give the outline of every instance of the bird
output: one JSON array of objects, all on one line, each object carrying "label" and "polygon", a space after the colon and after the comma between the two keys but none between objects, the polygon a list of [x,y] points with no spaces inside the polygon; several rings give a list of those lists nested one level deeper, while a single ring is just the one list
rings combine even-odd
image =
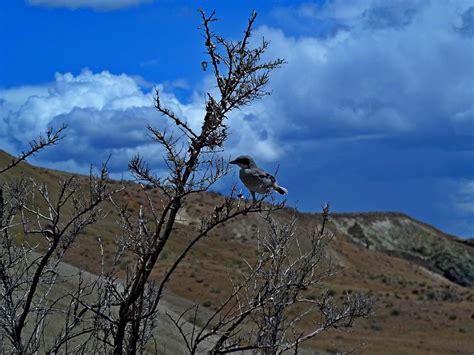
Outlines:
[{"label": "bird", "polygon": [[248,188],[254,201],[256,201],[255,193],[263,194],[267,194],[274,190],[283,195],[288,193],[287,189],[278,185],[274,176],[257,167],[257,166],[253,158],[247,155],[241,155],[228,163],[238,165],[240,168],[239,176],[244,185]]}]

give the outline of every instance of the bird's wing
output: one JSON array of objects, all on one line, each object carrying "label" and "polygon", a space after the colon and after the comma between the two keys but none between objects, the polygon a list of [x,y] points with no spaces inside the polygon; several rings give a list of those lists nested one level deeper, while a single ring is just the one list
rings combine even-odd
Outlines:
[{"label": "bird's wing", "polygon": [[263,194],[268,193],[270,189],[275,186],[275,178],[270,174],[259,168],[255,168],[245,169],[241,169],[239,174],[242,181],[247,188],[251,191],[257,192]]},{"label": "bird's wing", "polygon": [[275,177],[270,174],[259,168],[256,168],[252,169],[255,175],[260,179],[268,180],[269,181],[269,185],[271,185],[276,181]]}]

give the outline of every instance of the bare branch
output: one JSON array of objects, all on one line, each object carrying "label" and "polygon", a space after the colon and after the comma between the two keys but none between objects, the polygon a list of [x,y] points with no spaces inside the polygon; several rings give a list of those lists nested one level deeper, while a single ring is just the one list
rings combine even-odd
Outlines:
[{"label": "bare branch", "polygon": [[1,174],[13,168],[38,152],[49,146],[54,145],[62,139],[64,138],[63,132],[67,127],[66,125],[62,125],[60,128],[55,131],[51,128],[48,129],[45,136],[41,135],[38,140],[33,140],[29,142],[30,147],[29,150],[23,152],[8,165],[5,167],[0,169],[0,174]]}]

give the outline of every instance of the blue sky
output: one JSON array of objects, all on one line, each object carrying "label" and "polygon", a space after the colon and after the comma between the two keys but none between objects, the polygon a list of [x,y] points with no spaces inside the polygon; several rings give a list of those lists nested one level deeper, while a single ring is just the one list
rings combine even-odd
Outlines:
[{"label": "blue sky", "polygon": [[[215,1],[121,0],[14,0],[0,2],[0,147],[15,154],[25,148],[25,143],[49,127],[68,123],[67,135],[62,143],[35,158],[34,163],[67,171],[87,172],[90,164],[98,164],[112,154],[110,169],[114,177],[126,176],[127,161],[137,152],[143,154],[157,171],[163,170],[160,150],[147,137],[145,127],[149,122],[159,127],[163,122],[153,108],[153,86],[161,89],[164,102],[198,128],[202,116],[205,93],[214,89],[212,80],[199,64],[205,58],[197,10],[200,5],[207,11],[215,9],[220,20],[214,29],[228,38],[238,38],[253,8],[259,12],[253,38],[256,42],[263,37],[271,41],[268,58],[285,58],[287,64],[272,76],[270,85],[271,95],[229,116],[230,136],[224,155],[253,154],[259,164],[270,171],[277,169],[279,182],[290,190],[289,203],[305,211],[317,211],[323,202],[330,201],[334,211],[401,211],[456,235],[474,237],[474,1],[460,0],[373,0],[300,2],[296,1]],[[237,176],[234,172],[218,187],[223,193]]]}]

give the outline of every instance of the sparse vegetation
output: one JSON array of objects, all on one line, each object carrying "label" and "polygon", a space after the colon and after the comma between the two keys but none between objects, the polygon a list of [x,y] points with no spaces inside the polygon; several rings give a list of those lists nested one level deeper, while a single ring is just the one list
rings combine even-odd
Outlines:
[{"label": "sparse vegetation", "polygon": [[391,310],[390,315],[393,316],[399,316],[401,312],[400,311],[399,309],[395,308]]}]

